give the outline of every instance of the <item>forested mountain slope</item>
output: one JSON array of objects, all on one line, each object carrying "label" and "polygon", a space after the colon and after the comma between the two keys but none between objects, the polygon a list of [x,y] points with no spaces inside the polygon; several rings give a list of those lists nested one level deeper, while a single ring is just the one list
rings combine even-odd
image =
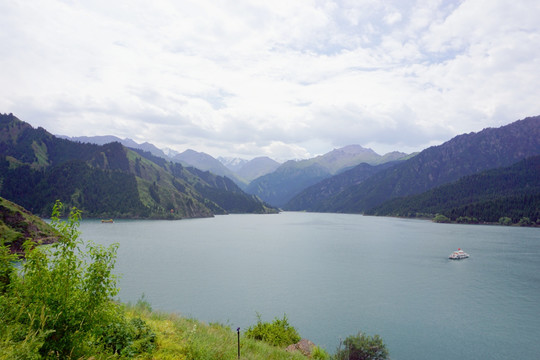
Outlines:
[{"label": "forested mountain slope", "polygon": [[412,217],[421,216],[433,216],[438,213],[444,215],[453,221],[463,218],[468,218],[480,222],[496,222],[502,217],[510,217],[514,223],[525,217],[533,221],[540,219],[540,156],[533,156],[508,167],[489,170],[462,178],[456,182],[440,186],[424,193],[403,198],[397,198],[384,203],[366,212],[371,215],[402,216]]},{"label": "forested mountain slope", "polygon": [[528,157],[540,154],[540,116],[536,116],[517,121],[511,124],[497,128],[489,128],[476,133],[460,135],[441,145],[428,148],[410,159],[388,169],[378,172],[363,182],[348,188],[323,203],[307,208],[313,211],[362,213],[390,199],[410,195],[418,194],[438,186],[458,180],[462,177],[480,172],[489,169],[508,166]]},{"label": "forested mountain slope", "polygon": [[[102,146],[93,144],[79,143],[57,138],[41,128],[37,129],[11,115],[0,115],[0,195],[21,205],[40,216],[49,216],[55,200],[60,199],[66,206],[75,206],[82,210],[85,217],[112,217],[163,218],[204,217],[232,212],[275,212],[254,197],[237,190],[231,192],[225,187],[216,187],[216,180],[210,183],[182,166],[142,151],[136,152],[117,143],[110,143]],[[208,190],[214,188],[213,197],[221,199],[217,203],[201,193],[200,189]]]},{"label": "forested mountain slope", "polygon": [[294,197],[283,207],[285,210],[298,211],[305,210],[309,211],[318,207],[324,206],[324,202],[348,188],[364,181],[376,173],[397,164],[397,162],[391,162],[379,165],[371,165],[364,163],[358,165],[353,168],[330,178],[325,179],[307,188]]}]

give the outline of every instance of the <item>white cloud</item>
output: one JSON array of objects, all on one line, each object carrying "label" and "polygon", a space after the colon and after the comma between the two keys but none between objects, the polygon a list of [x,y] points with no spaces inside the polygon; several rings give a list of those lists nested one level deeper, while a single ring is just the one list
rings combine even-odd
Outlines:
[{"label": "white cloud", "polygon": [[215,155],[272,156],[281,158],[310,156],[352,143],[371,144],[376,151],[418,150],[464,132],[477,131],[488,126],[498,126],[540,112],[535,94],[539,94],[540,24],[540,3],[532,0],[514,3],[482,0],[446,1],[349,1],[311,0],[262,2],[250,1],[108,1],[69,2],[46,0],[39,2],[0,2],[3,20],[0,26],[0,72],[4,85],[0,93],[0,112],[11,112],[35,126],[43,126],[51,132],[75,136],[111,134],[178,149],[192,148]]}]

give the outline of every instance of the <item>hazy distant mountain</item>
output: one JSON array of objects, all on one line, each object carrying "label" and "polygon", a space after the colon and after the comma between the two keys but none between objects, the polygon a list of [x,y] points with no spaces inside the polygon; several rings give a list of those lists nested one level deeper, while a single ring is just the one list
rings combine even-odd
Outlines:
[{"label": "hazy distant mountain", "polygon": [[122,139],[115,136],[110,135],[98,136],[92,136],[90,137],[86,136],[72,137],[61,135],[60,134],[59,138],[67,139],[72,141],[84,143],[88,143],[100,145],[103,145],[114,142],[118,142],[127,147],[136,149],[140,149],[152,153],[153,155],[165,158],[169,158],[162,150],[158,148],[154,145],[150,143],[146,142],[139,144],[133,140],[128,138]]},{"label": "hazy distant mountain", "polygon": [[293,161],[288,161],[280,166],[277,170],[254,180],[246,187],[246,192],[256,195],[273,206],[280,207],[284,205],[293,197],[304,189],[330,176],[328,170],[316,163],[303,163],[304,167],[299,168],[297,162]]},{"label": "hazy distant mountain", "polygon": [[173,158],[175,156],[179,154],[179,152],[173,149],[168,148],[165,148],[161,149],[165,155],[169,158]]},{"label": "hazy distant mountain", "polygon": [[441,145],[428,148],[417,155],[391,168],[379,172],[359,184],[351,186],[328,200],[323,204],[313,204],[304,210],[316,211],[361,213],[393,198],[417,194],[424,192],[435,187],[455,181],[462,177],[490,169],[507,166],[525,158],[540,154],[540,116],[536,116],[517,121],[509,125],[498,128],[489,128],[476,133],[460,135]]},{"label": "hazy distant mountain", "polygon": [[239,158],[223,157],[218,157],[218,160],[222,163],[229,169],[235,173],[238,177],[244,180],[248,183],[259,177],[275,171],[280,165],[280,163],[268,157],[256,157],[251,160],[247,160]]},{"label": "hazy distant mountain", "polygon": [[67,207],[76,206],[88,217],[111,217],[168,218],[203,217],[234,212],[250,212],[265,213],[275,211],[269,208],[254,196],[245,193],[229,179],[171,162],[140,149],[130,149],[117,142],[100,145],[57,138],[42,128],[36,129],[12,115],[0,114],[0,196],[17,203],[40,216],[49,216],[55,200],[60,199]]},{"label": "hazy distant mountain", "polygon": [[343,170],[353,167],[361,163],[378,164],[407,155],[395,152],[385,157],[377,154],[373,150],[364,148],[359,145],[350,145],[340,149],[335,149],[328,153],[311,159],[296,161],[289,161],[283,164],[272,173],[260,177],[252,181],[246,189],[247,192],[258,196],[265,201],[275,206],[282,207],[295,196],[308,187]]},{"label": "hazy distant mountain", "polygon": [[203,152],[199,152],[189,149],[179,154],[178,154],[172,158],[173,161],[188,165],[204,171],[209,171],[217,175],[226,176],[233,180],[237,185],[242,186],[246,186],[245,181],[240,178],[233,172],[226,167],[221,162],[210,155]]},{"label": "hazy distant mountain", "polygon": [[240,169],[237,172],[238,175],[249,182],[259,177],[270,173],[276,170],[280,165],[278,162],[268,157],[258,157],[253,159],[242,165]]},{"label": "hazy distant mountain", "polygon": [[248,160],[240,158],[234,157],[221,157],[221,156],[216,159],[218,160],[225,166],[230,170],[236,173],[242,168],[242,166],[248,162]]}]

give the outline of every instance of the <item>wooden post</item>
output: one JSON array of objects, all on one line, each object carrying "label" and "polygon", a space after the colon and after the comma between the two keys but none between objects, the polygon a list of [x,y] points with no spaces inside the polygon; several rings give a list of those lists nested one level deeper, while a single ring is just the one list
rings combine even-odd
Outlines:
[{"label": "wooden post", "polygon": [[240,359],[240,327],[237,328],[238,345],[238,359]]}]

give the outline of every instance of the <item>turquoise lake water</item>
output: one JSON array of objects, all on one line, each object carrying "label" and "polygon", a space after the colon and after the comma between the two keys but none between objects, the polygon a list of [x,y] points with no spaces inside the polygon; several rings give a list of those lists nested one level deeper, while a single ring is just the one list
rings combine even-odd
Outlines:
[{"label": "turquoise lake water", "polygon": [[[175,221],[146,221],[118,220],[113,225],[85,219],[81,224],[82,237],[103,244],[120,243],[116,272],[121,274],[119,300],[135,302],[143,293],[154,309],[176,312],[207,322],[219,322],[244,329],[256,323],[259,312],[266,321],[286,315],[302,336],[334,353],[341,339],[361,331],[370,335],[379,334],[387,345],[391,359],[531,359],[540,357],[540,228],[437,224],[427,221],[353,215],[285,212],[277,215],[229,215],[212,218]],[[468,259],[457,261],[448,260],[448,254],[460,247],[472,256]]]}]

